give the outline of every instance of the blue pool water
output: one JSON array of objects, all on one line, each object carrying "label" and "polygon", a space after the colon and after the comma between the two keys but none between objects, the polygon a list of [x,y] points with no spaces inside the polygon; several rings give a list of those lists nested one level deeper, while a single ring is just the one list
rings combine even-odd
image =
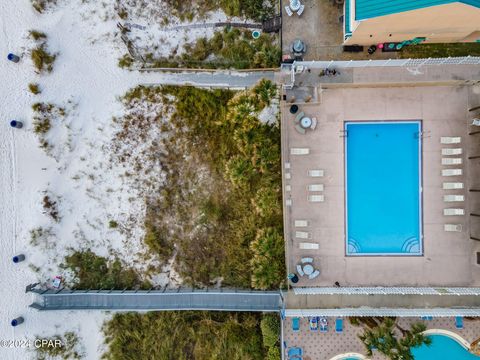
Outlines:
[{"label": "blue pool water", "polygon": [[412,353],[415,360],[480,360],[480,357],[472,354],[468,351],[456,341],[446,336],[438,335],[431,335],[432,343],[429,347],[425,346],[425,345],[419,348],[413,348]]},{"label": "blue pool water", "polygon": [[421,144],[419,136],[421,129],[421,121],[403,122],[346,122],[345,152],[346,200],[346,225],[347,255],[422,255],[421,226]]}]

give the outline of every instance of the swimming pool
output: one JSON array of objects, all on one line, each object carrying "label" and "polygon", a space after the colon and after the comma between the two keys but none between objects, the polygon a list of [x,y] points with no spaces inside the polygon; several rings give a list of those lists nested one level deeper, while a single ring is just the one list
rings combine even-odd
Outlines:
[{"label": "swimming pool", "polygon": [[428,336],[432,339],[432,344],[428,347],[424,345],[418,348],[413,348],[412,353],[415,360],[480,360],[480,357],[473,354],[468,351],[456,341],[449,337],[441,335],[432,335]]},{"label": "swimming pool", "polygon": [[369,255],[422,255],[421,184],[421,121],[377,121],[373,122],[345,122],[345,144],[346,244],[346,254],[354,256]]}]

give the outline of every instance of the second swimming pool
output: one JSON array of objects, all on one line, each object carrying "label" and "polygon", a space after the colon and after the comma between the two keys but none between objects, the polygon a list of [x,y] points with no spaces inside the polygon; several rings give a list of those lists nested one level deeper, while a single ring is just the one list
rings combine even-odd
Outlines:
[{"label": "second swimming pool", "polygon": [[396,121],[356,122],[345,122],[345,142],[346,250],[347,255],[422,255],[421,176],[421,121]]}]

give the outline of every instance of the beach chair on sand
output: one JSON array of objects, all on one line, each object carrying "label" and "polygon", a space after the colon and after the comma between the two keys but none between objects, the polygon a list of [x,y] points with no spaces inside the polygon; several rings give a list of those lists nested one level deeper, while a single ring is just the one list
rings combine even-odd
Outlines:
[{"label": "beach chair on sand", "polygon": [[449,232],[461,232],[462,230],[462,225],[460,224],[444,224],[444,231]]},{"label": "beach chair on sand", "polygon": [[335,332],[338,333],[342,333],[343,331],[343,319],[341,318],[337,318],[335,321]]},{"label": "beach chair on sand", "polygon": [[456,317],[455,318],[455,325],[457,329],[463,329],[464,327],[463,321],[463,317],[459,316],[458,316]]},{"label": "beach chair on sand", "polygon": [[294,332],[298,332],[300,328],[300,318],[296,317],[292,318],[292,331]]},{"label": "beach chair on sand", "polygon": [[440,141],[442,145],[443,144],[457,144],[461,143],[461,137],[441,137]]}]

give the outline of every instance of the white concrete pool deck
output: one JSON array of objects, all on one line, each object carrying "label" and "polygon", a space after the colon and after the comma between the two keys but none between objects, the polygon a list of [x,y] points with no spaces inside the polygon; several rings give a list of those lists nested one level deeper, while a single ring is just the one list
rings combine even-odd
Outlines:
[{"label": "white concrete pool deck", "polygon": [[[301,111],[318,120],[317,128],[303,135],[294,130],[293,117],[288,110],[289,104],[283,104],[282,115],[282,139],[283,161],[290,163],[290,169],[283,171],[290,174],[290,179],[283,182],[292,189],[286,192],[284,185],[284,201],[291,199],[291,206],[285,206],[287,253],[288,271],[293,272],[297,263],[305,256],[314,258],[314,264],[322,273],[312,281],[302,276],[296,286],[332,286],[337,281],[343,286],[480,286],[480,268],[476,263],[476,251],[480,251],[480,243],[469,239],[468,216],[443,216],[443,208],[463,208],[469,214],[467,151],[470,116],[467,109],[478,102],[478,97],[469,86],[429,86],[377,87],[352,87],[324,89],[319,97],[320,103],[299,105]],[[343,121],[353,121],[386,120],[422,120],[424,133],[423,144],[423,208],[424,256],[371,256],[345,257],[344,188],[344,139],[342,135]],[[463,148],[462,165],[463,175],[447,178],[441,176],[441,169],[458,167],[441,165],[441,151],[443,147]],[[314,183],[324,183],[325,202],[313,203],[307,202],[307,186]],[[310,232],[312,237],[308,240],[295,238],[294,220],[309,220],[309,226],[300,230]],[[461,136],[463,142],[459,145],[440,145],[440,136]],[[466,185],[464,190],[442,190],[442,182],[462,182]],[[465,195],[464,203],[444,203],[443,196],[447,194]],[[310,149],[310,155],[290,155],[289,149],[293,147],[305,147]],[[311,169],[324,169],[326,175],[322,178],[310,179],[306,173]],[[446,223],[461,224],[464,231],[457,233],[443,231]],[[300,250],[300,242],[319,243],[318,250]]]}]

